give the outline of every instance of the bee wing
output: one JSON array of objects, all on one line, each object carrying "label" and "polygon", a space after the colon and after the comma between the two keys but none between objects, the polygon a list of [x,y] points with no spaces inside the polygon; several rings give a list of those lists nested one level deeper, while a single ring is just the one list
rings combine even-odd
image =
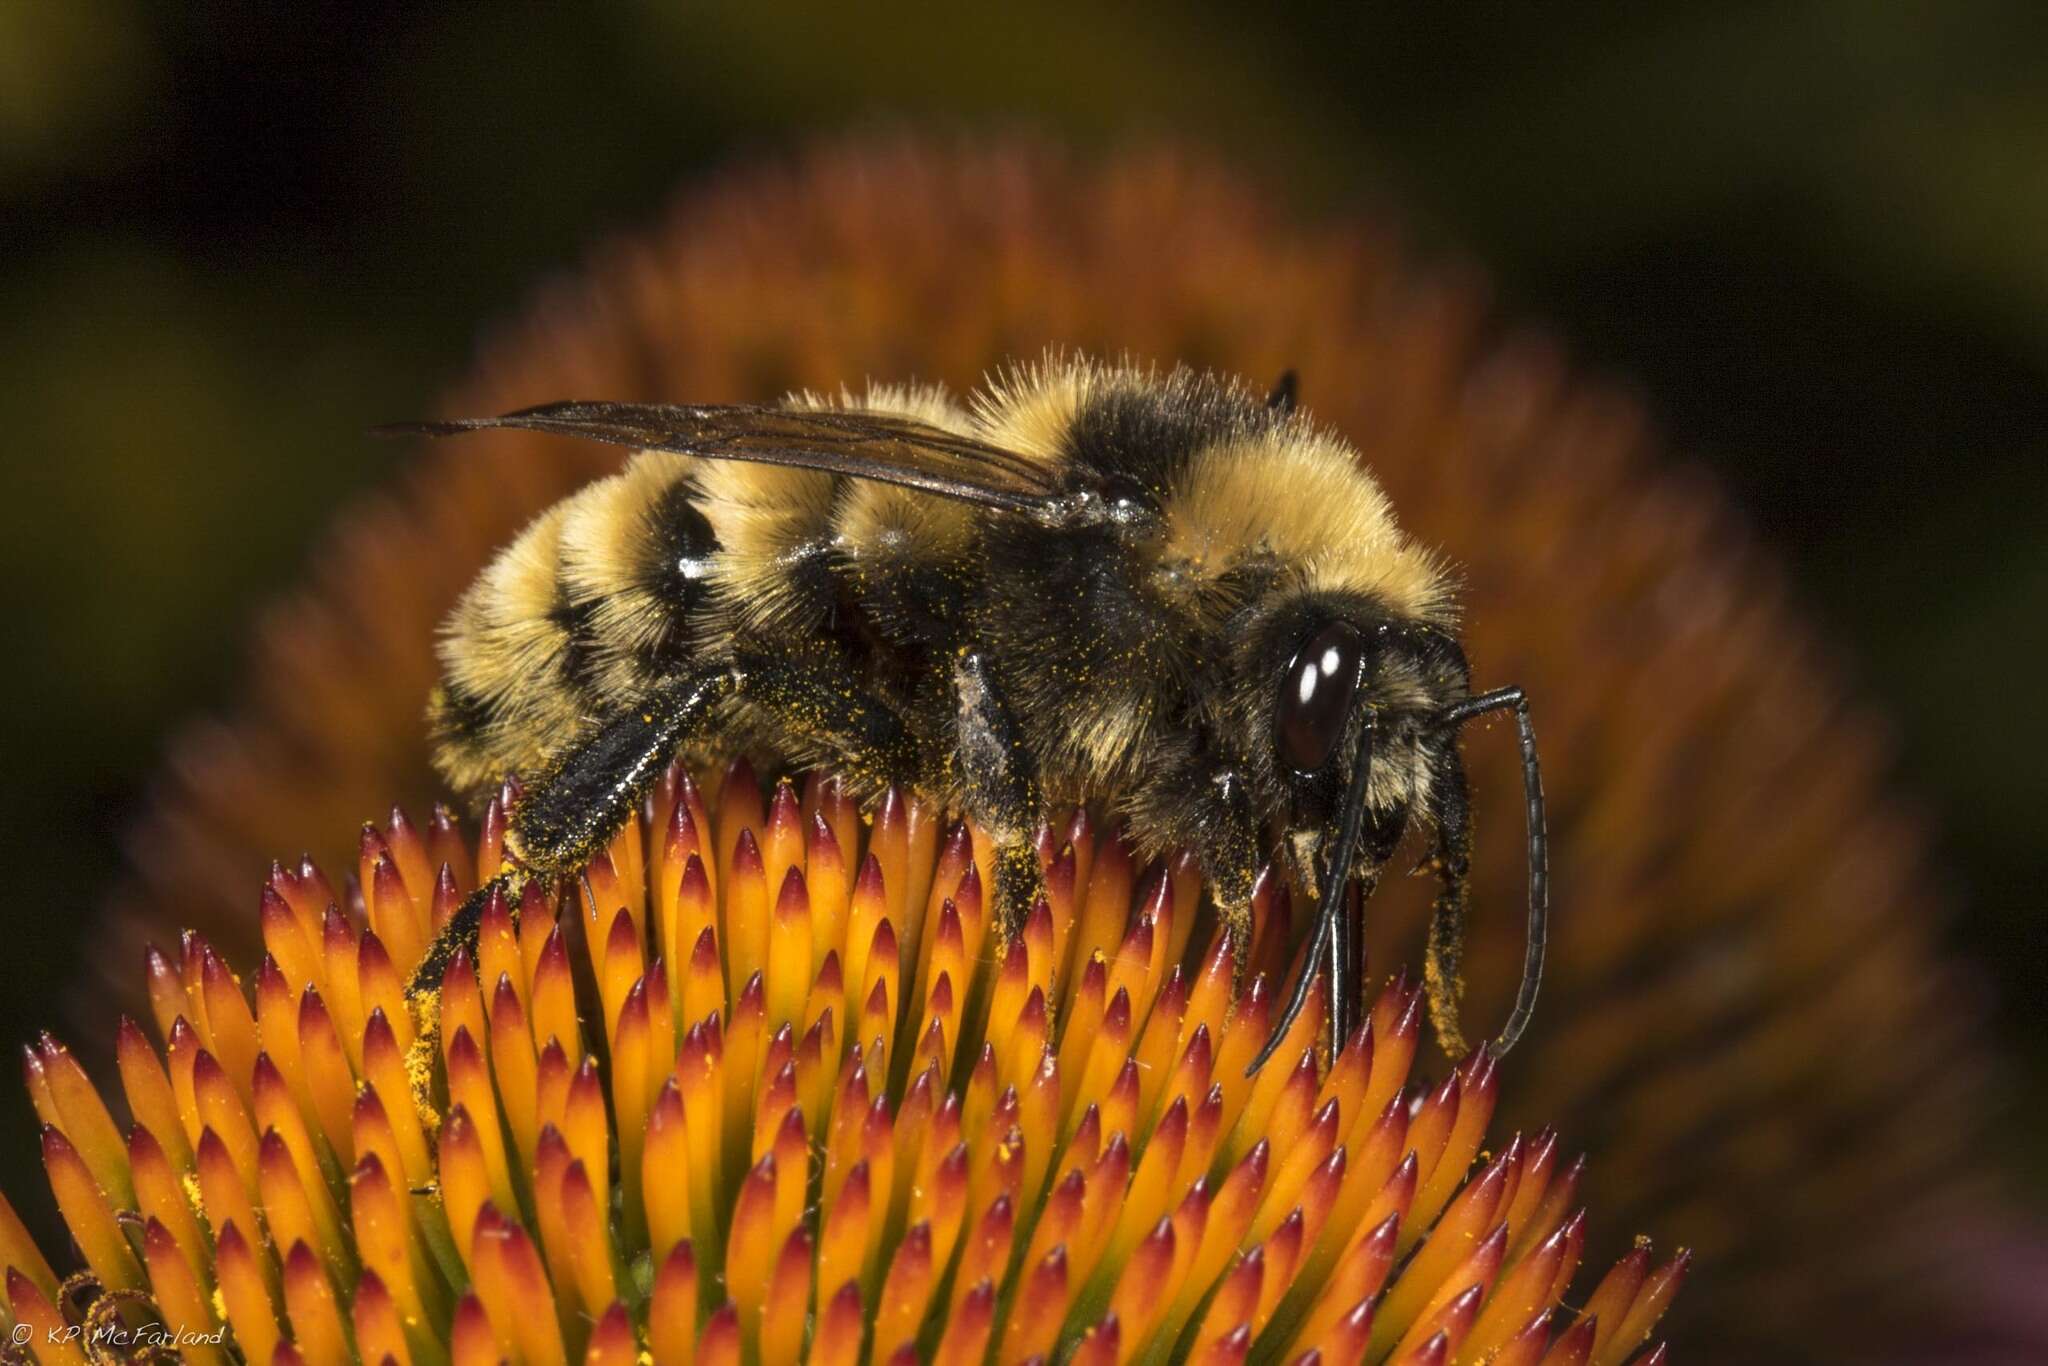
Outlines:
[{"label": "bee wing", "polygon": [[499,428],[521,429],[576,437],[633,448],[673,451],[711,460],[735,460],[794,466],[895,484],[990,507],[1016,511],[1050,511],[1059,491],[1054,470],[1012,451],[903,417],[850,410],[800,409],[746,405],[679,405],[569,401],[539,406],[496,417],[395,425],[378,429],[381,433],[443,435]]}]

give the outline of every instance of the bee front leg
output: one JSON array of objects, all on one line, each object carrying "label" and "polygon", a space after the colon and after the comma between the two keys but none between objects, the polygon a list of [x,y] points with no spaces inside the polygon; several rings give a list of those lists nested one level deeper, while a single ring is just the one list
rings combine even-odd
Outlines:
[{"label": "bee front leg", "polygon": [[1209,786],[1216,803],[1197,850],[1215,907],[1241,966],[1246,961],[1251,942],[1252,924],[1251,900],[1259,863],[1259,827],[1241,775],[1234,768],[1222,768],[1210,775]]},{"label": "bee front leg", "polygon": [[998,915],[1007,933],[1019,930],[1035,901],[1044,895],[1043,872],[1032,839],[1044,808],[1036,767],[1013,716],[1003,700],[980,652],[970,649],[960,654],[954,669],[957,742],[957,770],[969,810],[995,844],[994,894]]}]

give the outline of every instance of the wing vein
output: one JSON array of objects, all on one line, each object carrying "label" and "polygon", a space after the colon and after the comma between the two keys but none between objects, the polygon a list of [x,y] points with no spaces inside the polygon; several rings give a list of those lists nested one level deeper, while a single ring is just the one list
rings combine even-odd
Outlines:
[{"label": "wing vein", "polygon": [[523,429],[642,449],[668,450],[704,459],[748,461],[796,467],[884,482],[1003,510],[1053,514],[1061,488],[1057,469],[1014,451],[904,417],[853,410],[791,409],[749,405],[686,405],[572,401],[537,406],[494,417],[399,425],[380,431],[441,436],[488,429]]}]

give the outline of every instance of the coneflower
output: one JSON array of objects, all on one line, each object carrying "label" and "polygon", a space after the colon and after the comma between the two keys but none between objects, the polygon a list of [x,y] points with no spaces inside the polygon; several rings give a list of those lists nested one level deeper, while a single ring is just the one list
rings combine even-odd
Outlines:
[{"label": "coneflower", "polygon": [[[1346,217],[1304,224],[1275,196],[1195,156],[1149,149],[1079,164],[1039,148],[863,141],[722,177],[684,196],[659,228],[611,247],[495,342],[446,411],[475,415],[563,397],[759,402],[792,390],[916,376],[970,389],[992,365],[1055,345],[1261,378],[1297,366],[1304,405],[1360,447],[1414,535],[1444,549],[1462,570],[1474,670],[1527,685],[1541,709],[1558,902],[1550,970],[1536,1025],[1514,1056],[1503,1120],[1561,1126],[1599,1155],[1603,1194],[1586,1230],[1590,1247],[1619,1251],[1638,1228],[1684,1239],[1713,1270],[1683,1297],[1674,1330],[1693,1359],[1902,1358],[1997,1343],[2021,1358],[2048,1340],[2013,1261],[2016,1206],[1983,1156],[1996,1113],[1985,1052],[1943,940],[1922,825],[1886,792],[1884,730],[1854,703],[1820,636],[1712,484],[1663,458],[1633,403],[1577,376],[1541,341],[1502,337],[1469,276],[1413,267],[1383,224]],[[617,465],[606,449],[508,432],[492,448],[423,449],[397,489],[351,511],[315,563],[317,580],[269,617],[243,708],[183,735],[133,846],[134,882],[120,899],[123,949],[96,956],[124,992],[133,951],[197,923],[227,952],[254,955],[246,885],[271,857],[309,841],[330,867],[350,856],[339,837],[396,796],[424,811],[435,797],[420,720],[436,625],[491,552],[543,507]],[[1468,969],[1474,1019],[1501,1019],[1520,957],[1518,842],[1479,839]],[[1481,831],[1519,828],[1512,745],[1482,734],[1467,742]],[[1375,896],[1369,941],[1378,962],[1412,962],[1422,941],[1426,890],[1394,879]]]},{"label": "coneflower", "polygon": [[1248,943],[1215,934],[1190,860],[1137,866],[1127,844],[1080,813],[1039,837],[1048,894],[1013,936],[991,926],[975,830],[894,789],[863,814],[830,777],[761,787],[742,759],[708,785],[673,765],[631,825],[570,885],[491,899],[475,947],[455,953],[436,991],[407,1000],[409,973],[478,876],[499,869],[509,789],[489,807],[473,849],[447,813],[364,828],[349,896],[312,863],[274,868],[260,896],[261,961],[246,981],[198,934],[145,960],[154,1033],[124,1018],[116,1044],[125,1131],[65,1046],[47,1037],[25,1057],[51,1188],[86,1269],[61,1283],[7,1208],[0,1243],[15,1341],[51,1366],[172,1340],[190,1361],[544,1363],[1167,1362],[1621,1363],[1641,1350],[1683,1277],[1687,1256],[1655,1266],[1645,1245],[1623,1257],[1573,1315],[1556,1312],[1581,1262],[1580,1169],[1550,1131],[1483,1150],[1499,1087],[1496,1061],[1482,1051],[1427,1085],[1415,1079],[1420,991],[1397,975],[1333,1063],[1312,1005],[1271,1066],[1246,1076],[1304,928],[1277,878],[1261,882]]}]

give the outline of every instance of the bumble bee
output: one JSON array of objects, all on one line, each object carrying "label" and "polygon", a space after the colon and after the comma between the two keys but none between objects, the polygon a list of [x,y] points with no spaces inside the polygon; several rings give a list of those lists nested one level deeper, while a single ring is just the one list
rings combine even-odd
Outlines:
[{"label": "bumble bee", "polygon": [[[1403,534],[1355,449],[1296,409],[1291,372],[1267,398],[1221,377],[1054,358],[999,374],[963,406],[939,388],[882,386],[758,407],[559,402],[502,416],[404,427],[431,435],[515,427],[632,447],[629,464],[543,513],[482,573],[447,620],[431,713],[440,772],[460,789],[526,774],[505,840],[520,877],[569,873],[609,841],[676,753],[708,736],[839,771],[869,796],[895,781],[915,786],[976,819],[995,844],[995,902],[1013,927],[1041,888],[1033,835],[1049,803],[1090,803],[1121,818],[1140,851],[1194,850],[1230,930],[1245,934],[1256,869],[1275,857],[1317,907],[1304,965],[1260,1064],[1299,1012],[1316,977],[1326,979],[1336,1048],[1361,1016],[1361,908],[1411,820],[1429,830],[1429,866],[1439,879],[1425,962],[1434,1025],[1447,1050],[1463,1051],[1456,1011],[1470,849],[1468,789],[1457,734],[1475,716],[1509,711],[1519,726],[1528,822],[1528,938],[1520,993],[1493,1050],[1510,1048],[1528,1023],[1540,977],[1548,899],[1541,785],[1527,703],[1519,688],[1472,694],[1446,566]],[[429,991],[481,913],[481,892],[453,920],[414,982]]]}]

